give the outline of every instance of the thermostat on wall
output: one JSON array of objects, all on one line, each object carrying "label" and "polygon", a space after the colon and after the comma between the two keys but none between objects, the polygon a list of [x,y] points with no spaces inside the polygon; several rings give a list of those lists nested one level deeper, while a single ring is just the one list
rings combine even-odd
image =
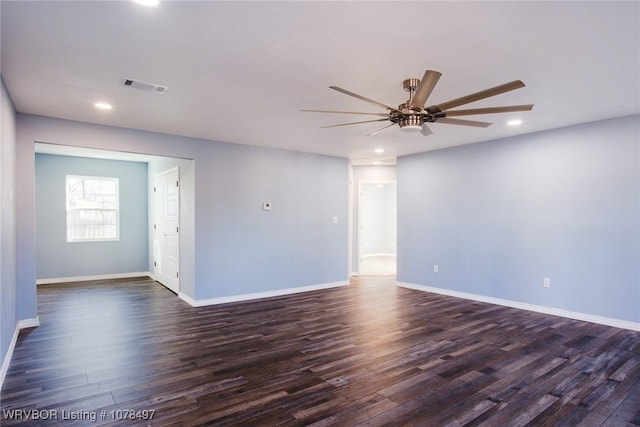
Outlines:
[{"label": "thermostat on wall", "polygon": [[271,210],[271,203],[269,202],[264,202],[263,205],[263,210],[267,211]]}]

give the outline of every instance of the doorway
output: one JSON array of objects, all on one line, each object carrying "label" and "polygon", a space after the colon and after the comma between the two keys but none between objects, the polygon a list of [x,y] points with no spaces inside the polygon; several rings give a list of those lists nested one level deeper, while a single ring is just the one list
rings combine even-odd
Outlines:
[{"label": "doorway", "polygon": [[179,294],[179,228],[180,208],[179,185],[179,168],[175,167],[154,176],[154,219],[153,234],[154,278],[174,293]]},{"label": "doorway", "polygon": [[396,241],[397,237],[396,188],[396,182],[360,182],[358,194],[358,249],[359,274],[364,275],[392,276],[396,274]]}]

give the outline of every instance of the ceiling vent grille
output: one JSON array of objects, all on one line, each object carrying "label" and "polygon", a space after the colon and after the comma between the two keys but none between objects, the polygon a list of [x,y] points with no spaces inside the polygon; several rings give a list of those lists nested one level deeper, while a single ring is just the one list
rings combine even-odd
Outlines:
[{"label": "ceiling vent grille", "polygon": [[167,86],[135,79],[125,78],[124,77],[123,82],[123,86],[134,88],[142,91],[158,93],[163,94],[168,90]]}]

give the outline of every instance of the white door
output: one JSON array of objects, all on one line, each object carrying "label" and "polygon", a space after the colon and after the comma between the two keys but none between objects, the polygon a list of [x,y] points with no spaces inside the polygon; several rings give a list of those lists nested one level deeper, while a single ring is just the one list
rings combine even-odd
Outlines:
[{"label": "white door", "polygon": [[155,279],[177,294],[179,290],[179,169],[175,168],[154,176],[154,209],[155,213],[154,230],[154,273]]}]

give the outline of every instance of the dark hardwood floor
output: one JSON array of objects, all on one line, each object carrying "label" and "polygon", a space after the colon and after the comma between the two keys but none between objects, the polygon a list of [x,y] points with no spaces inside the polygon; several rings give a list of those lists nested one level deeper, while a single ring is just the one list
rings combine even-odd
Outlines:
[{"label": "dark hardwood floor", "polygon": [[130,425],[329,426],[382,425],[397,426],[525,426],[640,426],[640,333],[578,321],[395,287],[393,278],[363,278],[346,287],[254,301],[193,308],[149,278],[40,286],[38,292],[40,327],[21,332],[1,394],[1,425]]}]

